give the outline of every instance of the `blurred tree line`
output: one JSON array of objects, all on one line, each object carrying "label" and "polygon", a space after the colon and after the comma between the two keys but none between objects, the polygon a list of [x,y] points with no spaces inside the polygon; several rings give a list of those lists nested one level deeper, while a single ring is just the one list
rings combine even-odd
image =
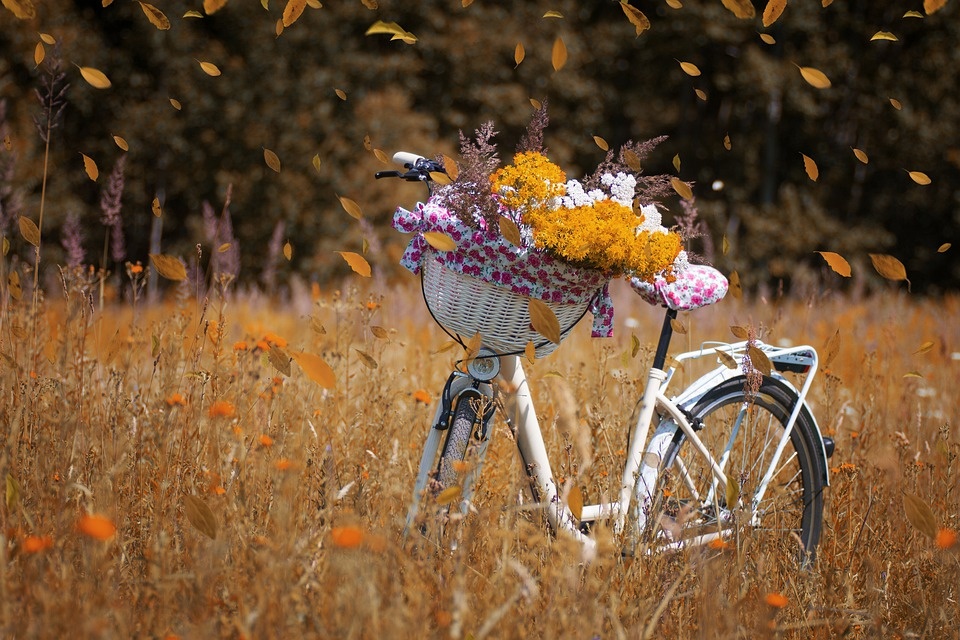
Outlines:
[{"label": "blurred tree line", "polygon": [[[272,285],[278,271],[292,270],[320,283],[349,269],[335,251],[363,251],[381,274],[393,270],[406,239],[388,227],[394,207],[423,197],[419,186],[372,179],[384,166],[376,152],[457,153],[459,131],[470,133],[488,119],[498,124],[501,158],[508,161],[532,111],[530,98],[549,101],[551,122],[544,139],[552,157],[572,175],[588,173],[605,155],[592,138],[599,135],[611,145],[665,135],[645,173],[674,173],[693,183],[700,218],[710,229],[693,247],[723,270],[738,270],[745,287],[869,286],[878,279],[866,254],[887,252],[904,262],[914,290],[935,293],[960,286],[956,249],[937,252],[960,230],[960,102],[955,87],[960,67],[958,1],[927,17],[917,2],[795,0],[767,30],[760,21],[765,2],[755,2],[757,18],[739,20],[717,0],[685,0],[678,10],[661,1],[633,0],[653,25],[638,37],[618,2],[495,2],[356,0],[307,7],[301,18],[277,35],[285,2],[231,1],[210,16],[183,17],[189,11],[202,11],[201,1],[153,0],[171,22],[170,30],[156,29],[137,2],[33,0],[37,16],[23,21],[0,8],[0,223],[15,255],[31,254],[17,230],[16,216],[38,217],[45,147],[33,122],[42,108],[35,94],[58,59],[68,84],[61,125],[51,134],[43,252],[46,265],[65,259],[58,240],[68,216],[81,220],[88,263],[100,265],[105,240],[101,199],[122,155],[122,220],[127,260],[146,260],[152,233],[164,253],[174,253],[205,264],[228,242],[242,265],[240,281]],[[853,265],[852,286],[831,271],[816,251],[838,252]],[[365,31],[378,20],[397,24],[417,37],[415,44]],[[833,86],[820,90],[804,81],[798,67],[815,67],[829,77]],[[99,90],[82,79],[78,67],[99,68],[113,85]],[[560,37],[569,57],[559,72],[551,65],[551,50]],[[338,197],[351,198],[364,210],[361,222],[347,215]],[[96,183],[85,173],[81,152],[99,164]],[[57,44],[44,43],[44,61],[36,65],[41,33],[53,36]],[[933,181],[927,186],[911,181],[908,171],[924,171]],[[803,154],[815,161],[819,174],[815,182],[804,169]],[[274,152],[282,165],[278,173],[264,161],[265,149]],[[679,62],[696,64],[700,76],[685,74]],[[214,63],[222,74],[205,74],[199,62]],[[288,241],[293,249],[289,262],[279,247]],[[896,39],[870,39],[878,31],[890,32]],[[667,203],[673,213],[681,212],[679,199]],[[117,146],[114,135],[129,143],[128,152]]]}]

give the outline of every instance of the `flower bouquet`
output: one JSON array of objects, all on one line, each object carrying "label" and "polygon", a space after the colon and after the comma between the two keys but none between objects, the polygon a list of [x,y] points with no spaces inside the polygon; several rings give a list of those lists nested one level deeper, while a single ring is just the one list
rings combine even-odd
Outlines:
[{"label": "flower bouquet", "polygon": [[611,336],[613,311],[606,285],[614,276],[646,281],[670,276],[685,265],[681,234],[663,227],[655,198],[667,194],[668,177],[642,177],[639,163],[663,138],[642,144],[626,143],[617,154],[611,150],[593,175],[583,180],[568,179],[564,171],[545,155],[541,135],[548,121],[544,106],[535,113],[511,165],[500,166],[492,123],[478,128],[474,141],[461,135],[461,157],[455,165],[445,158],[450,181],[437,187],[429,200],[409,211],[400,207],[394,217],[394,228],[415,234],[400,263],[423,276],[424,297],[435,319],[461,342],[481,333],[483,344],[502,354],[524,352],[541,357],[553,351],[589,308],[594,317],[593,336]]}]

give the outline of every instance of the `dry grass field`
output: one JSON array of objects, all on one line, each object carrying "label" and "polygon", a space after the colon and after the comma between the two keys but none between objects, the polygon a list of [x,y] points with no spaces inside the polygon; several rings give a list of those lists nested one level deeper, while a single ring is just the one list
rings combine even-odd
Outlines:
[{"label": "dry grass field", "polygon": [[[960,488],[957,390],[960,386],[960,298],[923,300],[895,287],[857,300],[829,292],[803,300],[726,300],[716,307],[680,317],[688,331],[675,339],[674,351],[707,339],[733,340],[730,324],[761,326],[772,338],[812,344],[823,353],[832,337],[839,350],[814,383],[812,403],[822,430],[836,439],[820,554],[813,570],[800,573],[790,553],[743,536],[724,549],[703,549],[651,558],[623,559],[609,531],[598,529],[599,555],[585,563],[576,542],[551,535],[538,518],[517,504],[525,482],[505,424],[498,416],[475,512],[450,528],[460,544],[439,549],[409,543],[400,536],[422,442],[450,365],[458,354],[427,315],[413,278],[390,284],[353,280],[338,291],[295,286],[285,301],[248,293],[199,302],[185,289],[162,304],[112,303],[101,309],[88,282],[71,273],[63,289],[37,302],[8,300],[0,320],[0,466],[7,480],[0,543],[0,635],[4,638],[646,638],[854,637],[956,638],[960,609]],[[661,316],[617,284],[616,338],[592,341],[583,325],[556,353],[527,367],[557,474],[570,474],[578,454],[556,425],[559,406],[573,399],[581,425],[590,430],[595,463],[581,483],[585,495],[596,498],[620,464],[606,443],[622,441]],[[632,334],[642,345],[632,358]]]}]

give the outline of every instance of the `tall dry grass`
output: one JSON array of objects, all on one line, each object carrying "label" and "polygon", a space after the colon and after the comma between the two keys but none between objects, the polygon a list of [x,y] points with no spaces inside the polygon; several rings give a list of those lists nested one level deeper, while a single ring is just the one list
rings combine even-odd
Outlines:
[{"label": "tall dry grass", "polygon": [[[627,638],[650,637],[957,637],[960,555],[949,534],[960,529],[957,463],[960,299],[921,300],[894,289],[864,300],[829,294],[806,300],[736,301],[682,317],[688,333],[676,337],[675,351],[708,339],[730,339],[732,323],[766,327],[774,337],[823,348],[839,329],[839,352],[818,378],[811,400],[822,430],[836,439],[820,555],[815,569],[801,573],[788,550],[745,536],[730,548],[624,560],[608,530],[598,528],[599,554],[586,564],[575,541],[551,535],[534,512],[517,501],[526,484],[508,430],[498,416],[475,513],[450,527],[456,547],[406,543],[400,535],[422,442],[456,351],[439,351],[446,338],[429,320],[414,282],[298,293],[283,302],[252,293],[200,302],[186,294],[157,305],[115,303],[100,310],[81,280],[66,278],[62,294],[42,299],[35,317],[27,300],[8,302],[0,326],[0,420],[5,427],[0,466],[7,480],[0,545],[0,635],[9,638],[576,637]],[[592,340],[583,326],[552,356],[527,367],[557,475],[575,473],[582,451],[558,425],[572,398],[578,420],[589,429],[593,467],[582,483],[585,496],[599,497],[617,474],[617,456],[661,319],[658,313],[618,286],[616,339]],[[300,350],[322,356],[336,374],[336,388],[326,389],[282,355]],[[906,518],[902,495],[907,492],[931,507],[940,536],[931,540]],[[632,358],[632,334],[643,346]]]}]

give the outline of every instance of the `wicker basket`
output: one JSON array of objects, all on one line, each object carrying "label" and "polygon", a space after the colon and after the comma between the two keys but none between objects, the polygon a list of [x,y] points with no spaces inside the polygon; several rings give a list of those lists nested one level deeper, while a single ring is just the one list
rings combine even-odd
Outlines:
[{"label": "wicker basket", "polygon": [[[426,258],[422,266],[422,286],[425,301],[435,320],[450,333],[467,340],[479,332],[483,339],[483,345],[502,355],[523,353],[528,343],[532,341],[536,347],[536,357],[543,357],[551,353],[559,346],[534,330],[529,317],[528,298],[501,287],[447,268],[436,259]],[[552,310],[560,323],[562,339],[584,315],[591,301],[589,297],[572,304],[546,303]]]}]

